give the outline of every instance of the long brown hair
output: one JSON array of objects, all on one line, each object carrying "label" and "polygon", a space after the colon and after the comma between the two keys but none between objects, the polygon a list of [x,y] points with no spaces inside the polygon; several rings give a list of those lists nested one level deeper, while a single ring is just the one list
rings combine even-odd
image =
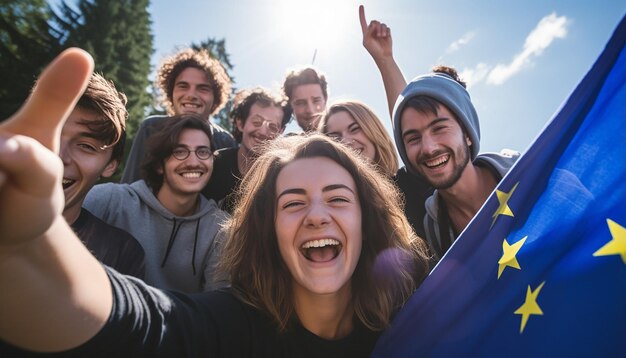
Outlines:
[{"label": "long brown hair", "polygon": [[362,219],[363,245],[359,261],[351,280],[353,297],[352,302],[357,317],[370,329],[381,330],[388,326],[391,316],[406,300],[426,274],[428,267],[425,243],[414,234],[401,209],[399,195],[393,184],[377,170],[346,147],[325,136],[316,134],[308,136],[294,136],[277,139],[269,143],[265,152],[259,157],[243,180],[234,214],[228,223],[229,237],[220,260],[220,267],[230,278],[234,294],[244,302],[265,311],[275,319],[281,331],[286,329],[294,311],[294,306],[291,275],[279,252],[275,227],[276,199],[276,181],[280,171],[289,163],[300,158],[324,157],[332,160],[348,171],[355,181],[361,205]]},{"label": "long brown hair", "polygon": [[329,133],[327,127],[329,118],[334,114],[343,111],[347,112],[361,128],[366,136],[373,144],[375,148],[375,157],[373,161],[379,168],[384,173],[391,177],[397,174],[399,165],[394,145],[390,136],[379,119],[371,109],[365,104],[356,100],[346,100],[335,102],[329,107],[319,124],[319,131],[325,134]]}]

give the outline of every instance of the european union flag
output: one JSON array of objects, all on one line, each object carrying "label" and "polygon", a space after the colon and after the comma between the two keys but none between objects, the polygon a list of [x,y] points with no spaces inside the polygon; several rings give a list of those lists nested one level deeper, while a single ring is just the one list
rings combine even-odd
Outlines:
[{"label": "european union flag", "polygon": [[391,327],[381,338],[374,352],[377,357],[444,356],[557,356],[561,357],[626,356],[626,19],[624,17],[596,63],[531,146],[503,180],[468,227],[395,319]]}]

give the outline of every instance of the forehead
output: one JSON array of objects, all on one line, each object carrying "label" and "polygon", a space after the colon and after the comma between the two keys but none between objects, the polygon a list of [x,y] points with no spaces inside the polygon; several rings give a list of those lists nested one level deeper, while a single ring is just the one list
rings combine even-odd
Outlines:
[{"label": "forehead", "polygon": [[280,172],[277,178],[276,187],[277,195],[286,190],[291,189],[302,189],[308,193],[312,193],[320,191],[329,186],[338,184],[348,186],[355,194],[357,193],[355,181],[347,170],[329,158],[321,157],[307,158],[297,159],[287,164]]},{"label": "forehead", "polygon": [[323,93],[320,84],[315,83],[311,84],[304,84],[296,86],[293,91],[291,100],[294,101],[300,99],[305,99],[319,97],[323,98]]},{"label": "forehead", "polygon": [[348,112],[344,110],[339,111],[334,113],[329,116],[327,122],[327,129],[330,131],[341,130],[345,129],[349,126],[356,121]]},{"label": "forehead", "polygon": [[64,125],[62,130],[66,133],[70,131],[79,131],[82,133],[95,133],[96,131],[89,128],[86,122],[100,122],[98,114],[92,111],[76,107],[70,114],[67,119]]},{"label": "forehead", "polygon": [[206,146],[210,146],[210,140],[207,134],[203,131],[199,129],[186,128],[181,131],[177,143],[179,145],[184,145],[189,147]]},{"label": "forehead", "polygon": [[282,108],[278,106],[272,105],[266,106],[262,106],[258,103],[254,103],[250,108],[250,112],[249,113],[248,118],[259,118],[271,121],[278,125],[280,125],[284,113]]},{"label": "forehead", "polygon": [[194,67],[188,67],[181,71],[181,72],[176,78],[175,83],[183,82],[194,83],[209,83],[207,75],[204,71]]},{"label": "forehead", "polygon": [[452,125],[460,127],[455,115],[445,106],[439,104],[436,114],[427,112],[418,111],[411,107],[406,106],[401,115],[401,125],[402,131],[417,129],[422,130],[432,122],[437,119],[443,118],[452,119],[448,122]]}]

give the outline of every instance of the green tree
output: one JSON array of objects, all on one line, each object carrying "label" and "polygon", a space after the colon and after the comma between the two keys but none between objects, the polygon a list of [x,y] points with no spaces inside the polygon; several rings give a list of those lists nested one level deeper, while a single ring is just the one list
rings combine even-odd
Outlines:
[{"label": "green tree", "polygon": [[2,76],[0,83],[0,120],[4,119],[17,110],[27,97],[38,75],[47,63],[51,61],[60,49],[58,38],[62,35],[50,26],[48,22],[51,16],[50,8],[44,0],[0,0],[0,72]]},{"label": "green tree", "polygon": [[119,90],[125,93],[128,98],[129,119],[127,123],[127,130],[129,137],[133,136],[152,101],[149,89],[148,75],[150,71],[150,59],[153,52],[153,37],[151,33],[151,20],[148,10],[149,0],[122,0],[118,1],[96,0],[78,0],[74,8],[63,1],[54,17],[54,21],[64,36],[62,40],[63,47],[77,46],[87,50],[95,59],[95,70],[114,82]]}]

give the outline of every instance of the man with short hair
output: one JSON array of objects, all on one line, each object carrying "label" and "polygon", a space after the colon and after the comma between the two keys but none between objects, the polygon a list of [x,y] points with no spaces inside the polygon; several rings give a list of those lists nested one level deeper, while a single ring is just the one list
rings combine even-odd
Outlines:
[{"label": "man with short hair", "polygon": [[[210,116],[218,112],[227,103],[231,90],[231,81],[221,63],[210,56],[206,50],[195,51],[189,47],[166,59],[158,70],[156,83],[164,96],[164,104],[169,115],[195,113],[205,120],[210,126],[212,131],[216,149],[227,148],[236,146],[235,140],[225,129],[210,121]],[[145,155],[145,143],[155,130],[156,126],[169,117],[165,116],[151,116],[142,122],[136,135],[121,179],[122,183],[131,183],[140,179],[140,165]]]},{"label": "man with short hair", "polygon": [[266,142],[274,139],[282,133],[290,119],[291,113],[290,109],[285,98],[266,89],[258,87],[239,91],[235,97],[233,107],[230,114],[234,129],[234,136],[239,143],[239,147],[222,149],[217,152],[213,174],[209,183],[202,192],[205,196],[219,202],[222,209],[232,214],[235,203],[235,195],[243,177],[248,171],[260,153],[261,148]]},{"label": "man with short hair", "polygon": [[328,97],[327,81],[325,75],[313,67],[305,67],[292,70],[288,72],[284,81],[282,89],[284,94],[287,98],[297,122],[304,132],[311,132],[316,131],[323,112],[326,108]]},{"label": "man with short hair", "polygon": [[88,191],[103,177],[107,178],[113,175],[122,159],[125,139],[125,123],[127,115],[125,95],[117,91],[113,83],[98,74],[93,74],[84,93],[69,116],[62,129],[59,154],[64,166],[64,174],[62,183],[65,197],[64,217],[88,249],[103,263],[122,273],[140,278],[144,278],[144,251],[139,243],[128,232],[103,222],[82,206]]},{"label": "man with short hair", "polygon": [[146,252],[146,283],[164,289],[174,289],[190,293],[216,289],[225,284],[217,277],[216,266],[225,234],[220,227],[228,215],[219,209],[213,200],[208,200],[200,193],[210,179],[213,168],[213,148],[211,128],[205,120],[194,114],[186,114],[172,117],[165,121],[148,141],[147,155],[142,166],[145,180],[140,180],[131,184],[120,184],[108,183],[95,186],[89,193],[84,205],[104,221],[125,229],[135,236]]}]

